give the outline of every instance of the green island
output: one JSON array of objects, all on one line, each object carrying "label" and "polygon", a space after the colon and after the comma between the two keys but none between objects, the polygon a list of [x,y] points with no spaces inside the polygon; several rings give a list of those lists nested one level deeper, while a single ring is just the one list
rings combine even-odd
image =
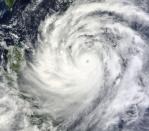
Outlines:
[{"label": "green island", "polygon": [[15,0],[4,0],[6,5],[10,8],[12,8],[15,2]]},{"label": "green island", "polygon": [[11,71],[15,71],[17,74],[19,72],[21,65],[21,64],[23,61],[23,50],[22,52],[21,48],[15,46],[11,48],[8,50],[8,55],[7,55],[9,63],[9,67]]}]

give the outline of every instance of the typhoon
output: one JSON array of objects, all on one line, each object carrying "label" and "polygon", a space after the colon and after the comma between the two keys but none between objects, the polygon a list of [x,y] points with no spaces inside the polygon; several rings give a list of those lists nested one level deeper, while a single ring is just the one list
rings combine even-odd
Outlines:
[{"label": "typhoon", "polygon": [[[147,5],[147,0],[75,0],[65,12],[61,13],[54,13],[51,15],[47,15],[45,19],[41,22],[38,31],[38,36],[36,42],[38,46],[34,50],[32,60],[27,62],[26,66],[23,67],[18,78],[18,94],[22,94],[26,98],[20,107],[22,111],[15,110],[15,116],[20,113],[21,118],[25,119],[20,129],[22,131],[149,131],[149,2]],[[11,131],[14,124],[10,124]],[[22,121],[21,119],[17,120],[18,121]]]}]

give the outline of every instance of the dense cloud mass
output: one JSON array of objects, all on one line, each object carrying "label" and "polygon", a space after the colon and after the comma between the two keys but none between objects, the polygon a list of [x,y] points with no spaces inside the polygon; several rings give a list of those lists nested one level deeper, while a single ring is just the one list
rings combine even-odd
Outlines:
[{"label": "dense cloud mass", "polygon": [[[61,13],[55,13],[46,16],[44,20],[40,22],[36,42],[37,47],[33,49],[32,60],[26,62],[21,69],[17,76],[16,88],[12,90],[7,96],[3,97],[3,101],[5,101],[5,108],[0,109],[0,129],[3,131],[56,131],[149,131],[149,43],[149,2],[146,0],[141,1],[137,0],[75,0],[67,10]],[[6,84],[2,83],[2,88],[3,91]],[[11,94],[16,95],[16,98]],[[0,101],[2,104],[2,98]]]}]

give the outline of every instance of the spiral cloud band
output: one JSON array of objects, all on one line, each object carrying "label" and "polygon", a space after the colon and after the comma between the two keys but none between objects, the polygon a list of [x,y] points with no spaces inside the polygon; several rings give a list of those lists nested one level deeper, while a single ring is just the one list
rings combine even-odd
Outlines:
[{"label": "spiral cloud band", "polygon": [[127,1],[129,0],[104,0],[102,1],[76,1],[69,7],[67,11],[62,14],[55,14],[47,17],[41,24],[39,28],[38,43],[39,46],[36,50],[33,56],[33,62],[28,64],[28,66],[22,72],[22,76],[20,82],[20,91],[25,92],[29,95],[34,96],[38,101],[38,105],[40,105],[40,109],[36,109],[36,112],[46,113],[51,123],[51,130],[63,131],[121,131],[145,131],[149,130],[149,126],[144,121],[148,119],[149,121],[149,113],[147,113],[149,105],[149,91],[148,87],[149,83],[149,59],[149,47],[148,43],[149,37],[149,15],[147,11],[148,7],[142,8],[141,5],[137,4],[137,0]]}]

